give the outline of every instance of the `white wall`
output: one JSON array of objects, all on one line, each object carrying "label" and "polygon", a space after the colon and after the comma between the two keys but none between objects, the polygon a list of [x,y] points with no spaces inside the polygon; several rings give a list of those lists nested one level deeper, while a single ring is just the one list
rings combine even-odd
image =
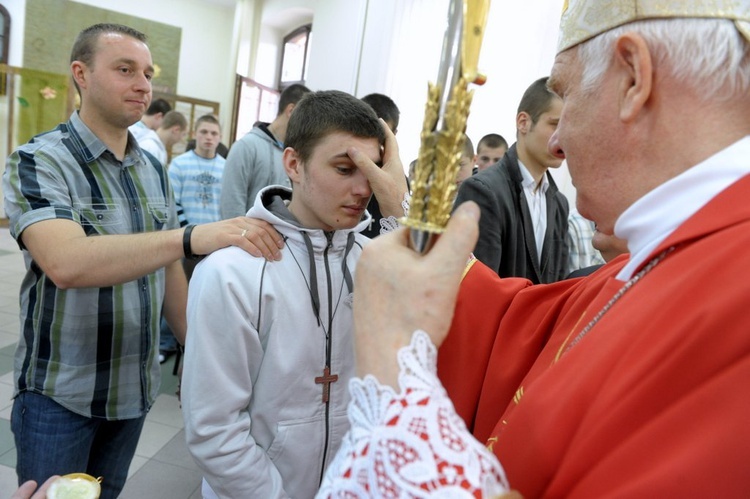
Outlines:
[{"label": "white wall", "polygon": [[307,86],[312,90],[325,90],[334,89],[354,93],[356,88],[356,81],[360,60],[363,29],[368,0],[319,0],[315,5],[313,31],[313,42],[311,47]]},{"label": "white wall", "polygon": [[257,51],[254,72],[252,78],[259,83],[266,86],[276,88],[279,81],[279,67],[281,63],[281,50],[284,35],[278,29],[267,26],[261,26],[260,31],[259,43]]}]

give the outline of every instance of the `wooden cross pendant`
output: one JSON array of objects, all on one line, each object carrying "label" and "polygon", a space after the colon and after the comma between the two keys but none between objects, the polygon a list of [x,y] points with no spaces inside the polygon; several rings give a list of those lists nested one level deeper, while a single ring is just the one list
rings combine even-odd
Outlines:
[{"label": "wooden cross pendant", "polygon": [[338,380],[338,375],[335,374],[333,375],[330,374],[330,367],[326,366],[324,369],[323,376],[315,378],[315,383],[324,385],[323,387],[322,402],[326,404],[329,400],[330,390],[330,384]]}]

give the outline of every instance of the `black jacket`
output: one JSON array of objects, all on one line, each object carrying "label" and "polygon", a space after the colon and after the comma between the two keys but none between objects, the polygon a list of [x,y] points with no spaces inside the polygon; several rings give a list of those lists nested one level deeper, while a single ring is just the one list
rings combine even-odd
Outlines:
[{"label": "black jacket", "polygon": [[459,188],[455,206],[467,200],[475,201],[482,211],[479,226],[480,232],[474,255],[502,277],[524,277],[535,283],[549,283],[564,279],[568,274],[568,258],[567,237],[569,209],[567,199],[558,189],[551,175],[547,172],[549,186],[546,192],[547,224],[541,259],[537,258],[537,252],[530,212],[524,193],[515,143],[499,162],[464,181]]}]

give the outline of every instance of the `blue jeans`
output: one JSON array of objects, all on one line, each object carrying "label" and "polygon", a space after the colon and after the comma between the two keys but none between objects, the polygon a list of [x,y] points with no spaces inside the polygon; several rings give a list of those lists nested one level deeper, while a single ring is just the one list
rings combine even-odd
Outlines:
[{"label": "blue jeans", "polygon": [[145,418],[116,421],[88,418],[69,411],[46,396],[25,391],[17,396],[13,405],[11,419],[11,428],[14,435],[17,452],[16,470],[20,484],[33,478],[39,485],[52,475],[79,472],[85,472],[95,477],[103,477],[101,499],[115,499],[124,487],[129,467],[135,451]]}]

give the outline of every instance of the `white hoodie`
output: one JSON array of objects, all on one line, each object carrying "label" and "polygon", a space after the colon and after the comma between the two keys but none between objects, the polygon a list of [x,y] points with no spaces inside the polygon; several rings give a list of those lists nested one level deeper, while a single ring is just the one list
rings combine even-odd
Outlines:
[{"label": "white hoodie", "polygon": [[[367,238],[357,233],[369,224],[369,214],[354,229],[331,232],[299,227],[282,201],[290,199],[291,189],[274,185],[261,191],[247,216],[270,221],[286,240],[281,261],[267,262],[233,246],[213,253],[197,266],[189,286],[187,339],[182,387],[182,401],[188,447],[217,497],[240,498],[314,497],[324,470],[333,458],[349,426],[346,411],[349,400],[348,381],[354,374],[352,294],[354,268]],[[323,403],[323,385],[315,382],[328,364],[338,380],[330,385],[329,403]],[[327,355],[327,334],[331,338]],[[208,498],[211,492],[204,486]]]}]

